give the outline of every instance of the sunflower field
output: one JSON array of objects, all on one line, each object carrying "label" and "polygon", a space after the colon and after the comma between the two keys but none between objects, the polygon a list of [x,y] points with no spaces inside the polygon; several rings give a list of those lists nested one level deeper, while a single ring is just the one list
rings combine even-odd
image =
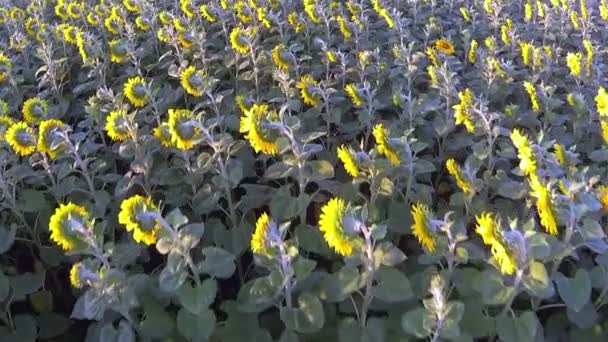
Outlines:
[{"label": "sunflower field", "polygon": [[82,341],[93,342],[172,341],[281,341],[393,342],[402,341],[608,341],[608,123],[608,0],[3,0],[0,7],[0,341]]}]

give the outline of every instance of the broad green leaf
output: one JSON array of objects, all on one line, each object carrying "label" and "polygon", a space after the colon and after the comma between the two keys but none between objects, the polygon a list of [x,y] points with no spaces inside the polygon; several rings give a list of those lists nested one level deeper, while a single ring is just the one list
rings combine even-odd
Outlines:
[{"label": "broad green leaf", "polygon": [[527,290],[533,295],[537,297],[541,297],[545,290],[551,283],[546,269],[544,264],[536,261],[534,261],[530,264],[528,273],[523,277],[523,283]]},{"label": "broad green leaf", "polygon": [[318,331],[323,327],[325,320],[323,306],[320,300],[315,296],[309,293],[302,293],[298,298],[298,308],[288,308],[285,306],[281,307],[280,313],[281,319],[289,329],[291,329],[301,333],[313,333]]},{"label": "broad green leaf", "polygon": [[222,279],[229,278],[235,271],[235,256],[223,249],[218,247],[206,247],[201,250],[204,258],[200,265],[201,271],[214,277]]},{"label": "broad green leaf", "polygon": [[568,308],[576,312],[580,311],[590,300],[591,292],[591,281],[589,275],[586,270],[581,268],[577,270],[574,278],[568,278],[559,272],[556,276],[555,281],[557,285],[558,291]]},{"label": "broad green leaf", "polygon": [[197,315],[208,308],[215,300],[217,289],[217,282],[213,279],[209,278],[202,282],[202,283],[198,288],[195,284],[194,288],[188,283],[184,283],[177,292],[177,296],[182,306],[192,314]]},{"label": "broad green leaf", "polygon": [[502,315],[498,317],[496,322],[497,326],[497,332],[500,339],[505,342],[513,342],[534,341],[534,338],[541,328],[540,324],[534,312],[530,311],[526,311],[519,316],[513,317],[506,315]]},{"label": "broad green leaf", "polygon": [[210,310],[206,309],[196,315],[182,308],[177,315],[177,329],[182,335],[190,341],[207,341],[214,331],[216,320],[215,314]]},{"label": "broad green leaf", "polygon": [[395,268],[381,267],[377,273],[377,285],[373,289],[374,296],[385,302],[394,302],[406,300],[412,297],[413,293],[408,278],[401,272]]},{"label": "broad green leaf", "polygon": [[425,338],[430,335],[433,330],[435,326],[435,318],[425,308],[419,307],[421,308],[414,309],[407,312],[402,316],[401,323],[402,328],[405,332],[418,338]]}]

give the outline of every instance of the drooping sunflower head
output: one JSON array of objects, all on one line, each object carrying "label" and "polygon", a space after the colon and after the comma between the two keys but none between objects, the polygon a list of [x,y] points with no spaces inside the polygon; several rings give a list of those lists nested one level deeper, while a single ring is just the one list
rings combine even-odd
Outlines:
[{"label": "drooping sunflower head", "polygon": [[349,214],[346,202],[340,198],[333,198],[322,208],[319,223],[319,227],[323,235],[324,239],[333,250],[338,254],[344,256],[351,256],[360,246],[360,241],[355,234],[357,221],[353,216]]},{"label": "drooping sunflower head", "polygon": [[201,96],[205,88],[206,72],[203,70],[197,70],[194,66],[190,65],[180,73],[180,83],[187,93],[193,96]]},{"label": "drooping sunflower head", "polygon": [[12,62],[9,57],[7,57],[4,53],[0,51],[0,82],[1,82],[9,78],[10,75],[12,70]]},{"label": "drooping sunflower head", "polygon": [[82,18],[84,15],[84,3],[74,2],[70,2],[67,7],[67,12],[70,18],[77,20]]},{"label": "drooping sunflower head", "polygon": [[511,134],[510,137],[518,152],[518,157],[520,160],[519,166],[523,173],[528,176],[536,174],[537,166],[536,157],[534,152],[533,147],[529,140],[527,136],[518,129],[514,129]]},{"label": "drooping sunflower head", "polygon": [[35,17],[31,17],[26,20],[25,25],[25,29],[27,33],[30,37],[35,37],[38,33],[40,29],[40,25],[38,19]]},{"label": "drooping sunflower head", "polygon": [[265,124],[277,115],[270,111],[267,104],[253,104],[248,110],[244,112],[245,115],[241,117],[240,124],[240,132],[245,134],[245,138],[249,140],[250,144],[257,153],[262,152],[272,155],[276,155],[278,151],[277,137],[274,131]]},{"label": "drooping sunflower head", "polygon": [[12,124],[7,130],[5,135],[5,139],[14,151],[18,154],[22,156],[26,156],[30,155],[35,152],[36,146],[36,137],[32,128],[30,128],[26,122],[22,121],[17,123]]},{"label": "drooping sunflower head", "polygon": [[105,129],[108,135],[112,140],[117,141],[124,141],[130,137],[130,130],[129,121],[126,110],[121,109],[110,112],[106,119]]},{"label": "drooping sunflower head", "polygon": [[45,119],[48,113],[48,105],[46,101],[40,98],[36,97],[28,99],[24,102],[22,111],[25,121],[31,124],[35,124]]},{"label": "drooping sunflower head", "polygon": [[235,7],[237,18],[242,22],[240,23],[246,24],[250,23],[253,19],[253,11],[247,3],[247,2],[243,1],[240,1],[236,2]]},{"label": "drooping sunflower head", "polygon": [[455,52],[455,48],[452,42],[446,38],[441,38],[435,42],[435,48],[440,52],[446,55],[453,55]]},{"label": "drooping sunflower head", "polygon": [[128,59],[129,47],[128,43],[121,39],[114,39],[109,42],[109,45],[111,62],[116,63],[121,63]]},{"label": "drooping sunflower head", "polygon": [[142,11],[141,5],[139,0],[123,0],[123,4],[127,10],[133,13],[138,13]]},{"label": "drooping sunflower head", "polygon": [[[0,142],[6,141],[5,140],[5,136],[9,127],[14,124],[14,119],[11,117],[7,115],[0,115]],[[1,103],[0,106],[1,108]]]},{"label": "drooping sunflower head", "polygon": [[386,130],[383,124],[379,124],[375,125],[372,133],[376,141],[377,145],[377,149],[379,154],[387,158],[393,166],[397,166],[401,163],[399,154],[395,148],[392,145],[390,141]]},{"label": "drooping sunflower head", "polygon": [[66,24],[63,28],[63,38],[65,42],[74,45],[76,45],[77,41],[77,36],[80,31],[80,29],[79,28],[75,26],[70,24]]},{"label": "drooping sunflower head", "polygon": [[461,168],[458,164],[454,159],[451,158],[446,161],[446,168],[449,174],[455,178],[457,185],[464,193],[468,195],[472,194],[475,190],[470,180],[466,177]]},{"label": "drooping sunflower head", "polygon": [[157,234],[161,228],[158,218],[159,212],[157,207],[150,197],[144,197],[140,195],[135,195],[124,200],[121,204],[118,219],[119,223],[125,226],[127,231],[132,232],[134,240],[139,243],[143,243],[147,245],[154,244],[157,240]]},{"label": "drooping sunflower head", "polygon": [[164,122],[165,123],[161,123],[158,127],[154,128],[153,133],[153,134],[160,142],[162,146],[168,147],[172,147],[173,145],[172,138],[168,123]]},{"label": "drooping sunflower head", "polygon": [[436,244],[437,240],[434,226],[431,221],[432,219],[431,213],[427,205],[419,203],[416,204],[411,207],[411,212],[413,219],[413,224],[411,228],[413,234],[419,241],[422,246],[432,252],[436,249]]},{"label": "drooping sunflower head", "polygon": [[136,25],[140,30],[145,32],[150,30],[152,26],[152,20],[149,16],[145,15],[141,15],[137,17],[135,21]]},{"label": "drooping sunflower head", "polygon": [[51,159],[54,159],[62,153],[63,153],[66,147],[64,143],[64,139],[61,134],[62,131],[66,130],[67,126],[62,121],[54,119],[41,121],[39,129],[39,134],[37,147],[40,152],[48,154]]},{"label": "drooping sunflower head", "polygon": [[78,262],[78,263],[73,264],[70,270],[69,274],[70,284],[75,288],[82,288],[84,284],[83,285],[81,274],[84,269],[84,267],[82,263]]},{"label": "drooping sunflower head", "polygon": [[263,213],[257,220],[255,230],[250,243],[251,249],[254,254],[256,254],[269,257],[273,254],[273,250],[271,245],[272,239],[273,234],[277,234],[277,225],[275,221],[271,219],[267,213]]},{"label": "drooping sunflower head", "polygon": [[104,19],[104,25],[108,32],[114,35],[118,35],[123,29],[124,24],[125,20],[121,15],[118,7],[113,7],[109,16]]},{"label": "drooping sunflower head", "polygon": [[185,31],[183,32],[179,32],[177,39],[181,46],[185,49],[189,49],[195,44],[196,40],[196,38],[192,31]]},{"label": "drooping sunflower head", "polygon": [[136,107],[142,107],[146,104],[147,100],[148,92],[147,85],[144,78],[140,76],[136,76],[128,79],[124,87],[124,93],[132,105]]},{"label": "drooping sunflower head", "polygon": [[600,116],[604,116],[604,117],[608,116],[608,91],[603,87],[599,87],[597,94],[594,99],[595,99],[596,104],[596,108]]},{"label": "drooping sunflower head", "polygon": [[356,153],[349,147],[342,145],[337,150],[337,157],[341,160],[343,164],[345,169],[350,176],[355,177],[359,176],[360,172]]},{"label": "drooping sunflower head", "polygon": [[476,217],[476,221],[477,223],[475,231],[482,237],[484,244],[488,245],[492,245],[497,237],[498,231],[498,226],[492,214],[488,212],[484,212]]},{"label": "drooping sunflower head", "polygon": [[360,91],[358,87],[354,84],[350,83],[345,86],[345,90],[348,95],[351,99],[354,105],[359,107],[363,106],[364,101]]},{"label": "drooping sunflower head", "polygon": [[169,109],[168,112],[169,116],[168,123],[169,132],[170,132],[173,144],[179,149],[187,150],[192,148],[203,139],[200,128],[193,115],[192,111],[185,109]]},{"label": "drooping sunflower head", "polygon": [[77,36],[77,42],[76,44],[79,50],[83,63],[87,63],[96,56],[96,46],[94,38],[91,33],[85,32],[79,32]]},{"label": "drooping sunflower head", "polygon": [[274,63],[277,68],[283,71],[287,71],[289,68],[289,62],[290,58],[289,53],[285,51],[285,45],[283,44],[277,44],[272,50],[272,59]]},{"label": "drooping sunflower head", "polygon": [[320,97],[319,93],[318,82],[314,79],[312,75],[307,74],[302,76],[300,80],[297,82],[296,86],[300,91],[301,96],[305,104],[315,107],[319,105],[320,101]]},{"label": "drooping sunflower head", "polygon": [[287,20],[288,20],[289,25],[294,29],[296,33],[303,31],[305,27],[305,23],[300,19],[299,15],[295,12],[291,12],[288,16]]},{"label": "drooping sunflower head", "polygon": [[238,25],[237,27],[233,28],[230,34],[230,40],[232,48],[236,51],[242,55],[244,55],[248,53],[250,49],[250,45],[255,35],[253,30],[249,29],[244,29]]},{"label": "drooping sunflower head", "polygon": [[87,241],[92,235],[91,229],[92,221],[88,212],[84,207],[69,202],[66,204],[60,204],[51,217],[49,223],[50,236],[51,240],[58,244],[64,251],[73,251],[85,248],[88,244]]},{"label": "drooping sunflower head", "polygon": [[218,14],[215,12],[217,12],[214,6],[210,4],[202,4],[199,8],[202,17],[208,21],[209,23],[213,23],[217,22],[218,18]]}]

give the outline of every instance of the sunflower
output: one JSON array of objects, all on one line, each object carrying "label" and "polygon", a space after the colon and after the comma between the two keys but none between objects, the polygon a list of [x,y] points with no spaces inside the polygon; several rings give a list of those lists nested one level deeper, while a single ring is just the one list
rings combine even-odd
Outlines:
[{"label": "sunflower", "polygon": [[36,17],[31,17],[26,20],[25,25],[25,29],[29,36],[34,37],[38,34],[40,27],[38,20]]},{"label": "sunflower", "polygon": [[350,83],[345,86],[345,90],[346,92],[349,96],[354,105],[359,107],[363,106],[364,101],[357,86],[352,83]]},{"label": "sunflower", "polygon": [[10,126],[6,131],[5,138],[8,143],[16,153],[22,156],[27,156],[35,152],[36,146],[36,138],[33,131],[26,122],[22,121]]},{"label": "sunflower", "polygon": [[181,85],[186,91],[189,94],[197,97],[202,95],[205,88],[206,71],[202,70],[197,70],[193,65],[189,66],[180,73],[180,81]]},{"label": "sunflower", "polygon": [[413,235],[418,239],[422,246],[432,252],[436,249],[436,238],[433,227],[431,223],[431,214],[429,209],[426,205],[419,203],[416,204],[411,207],[411,212],[413,219],[413,224],[411,228]]},{"label": "sunflower", "polygon": [[496,240],[491,246],[491,252],[494,258],[498,264],[500,268],[500,272],[506,275],[510,275],[514,273],[516,268],[516,261],[514,257],[509,253],[506,247],[504,242]]},{"label": "sunflower", "polygon": [[69,252],[85,248],[88,245],[86,240],[90,237],[91,231],[92,221],[86,208],[69,202],[68,204],[60,204],[51,217],[49,223],[49,229],[51,233],[50,238],[61,247],[64,251]]},{"label": "sunflower", "polygon": [[108,17],[104,19],[104,25],[105,27],[111,34],[116,35],[120,33],[123,29],[124,24],[124,20],[118,11],[118,7],[114,7],[111,12],[111,13]]},{"label": "sunflower", "polygon": [[478,234],[482,237],[484,244],[488,245],[492,245],[497,238],[498,231],[498,227],[496,222],[492,214],[488,212],[484,212],[476,217],[476,221],[477,223],[475,231]]},{"label": "sunflower", "polygon": [[271,240],[270,236],[276,228],[276,223],[271,219],[267,213],[263,213],[257,220],[255,230],[252,236],[251,242],[250,244],[252,252],[255,254],[271,257],[272,251],[270,246]]},{"label": "sunflower", "polygon": [[475,124],[472,118],[472,114],[471,112],[474,105],[474,99],[472,91],[468,87],[462,92],[457,93],[461,102],[451,107],[455,110],[454,116],[456,125],[460,124],[464,125],[468,133],[473,133],[475,130]]},{"label": "sunflower", "polygon": [[554,150],[554,154],[558,162],[561,167],[566,167],[568,163],[568,159],[565,147],[562,144],[556,143],[553,146]]},{"label": "sunflower", "polygon": [[533,112],[534,111],[538,111],[541,109],[537,92],[535,87],[534,84],[528,81],[524,81],[523,85],[526,92],[529,96]]},{"label": "sunflower", "polygon": [[607,117],[608,117],[608,91],[603,87],[599,87],[597,94],[594,98],[594,99],[596,103],[596,108],[600,116]]},{"label": "sunflower", "polygon": [[202,17],[206,19],[208,22],[213,23],[217,22],[218,18],[214,8],[208,4],[202,4],[199,8],[199,12],[201,13]]},{"label": "sunflower", "polygon": [[84,9],[84,5],[83,3],[75,2],[70,2],[67,7],[67,12],[70,18],[71,18],[75,20],[81,19],[83,17]]},{"label": "sunflower", "polygon": [[243,55],[248,53],[250,49],[250,44],[255,35],[253,30],[249,29],[245,29],[237,26],[231,31],[230,36],[231,47],[239,53]]},{"label": "sunflower", "polygon": [[11,19],[15,22],[21,22],[23,19],[25,15],[23,9],[22,9],[18,7],[13,7],[15,8],[11,9],[10,14]]},{"label": "sunflower", "polygon": [[318,24],[321,22],[321,18],[318,14],[316,0],[303,0],[304,4],[304,10],[313,24]]},{"label": "sunflower", "polygon": [[240,111],[244,114],[250,109],[254,102],[249,98],[244,97],[246,96],[240,95],[239,95],[235,97],[235,101]]},{"label": "sunflower", "polygon": [[442,53],[446,55],[451,55],[455,54],[455,48],[452,42],[446,38],[441,38],[435,42],[435,48]]},{"label": "sunflower", "polygon": [[300,80],[297,82],[296,86],[300,91],[301,96],[305,104],[311,105],[311,106],[315,107],[319,105],[318,84],[311,74],[307,74],[302,76]]},{"label": "sunflower", "polygon": [[169,118],[168,121],[168,126],[172,141],[176,148],[186,150],[193,148],[196,144],[202,140],[202,135],[199,127],[198,127],[191,111],[186,109],[168,109]]},{"label": "sunflower", "polygon": [[520,161],[519,166],[523,173],[527,176],[535,175],[537,170],[536,157],[534,152],[533,147],[529,140],[527,136],[518,129],[514,129],[511,134],[510,137],[517,150]]},{"label": "sunflower", "polygon": [[173,37],[171,32],[169,28],[166,27],[162,27],[157,30],[156,35],[159,41],[166,43],[168,43],[172,42]]},{"label": "sunflower", "polygon": [[337,156],[342,162],[347,173],[353,177],[357,177],[360,173],[358,165],[356,153],[349,147],[342,145],[337,150]]},{"label": "sunflower", "polygon": [[180,0],[180,8],[184,14],[187,18],[192,19],[196,13],[196,8],[194,4],[193,5],[192,0]]},{"label": "sunflower", "polygon": [[91,34],[83,32],[78,32],[76,40],[76,44],[79,50],[79,52],[84,63],[88,62],[91,58],[94,51],[94,40]]},{"label": "sunflower", "polygon": [[272,155],[276,155],[278,152],[278,145],[272,133],[264,127],[264,122],[277,114],[269,111],[268,105],[264,104],[253,104],[250,109],[245,112],[240,121],[240,132],[245,134],[245,138],[248,139],[256,153],[262,152]]},{"label": "sunflower", "polygon": [[246,24],[250,23],[253,19],[253,14],[252,10],[245,1],[239,1],[234,5],[235,9],[237,18],[242,22],[240,23]]},{"label": "sunflower", "polygon": [[142,107],[146,104],[147,100],[147,86],[143,77],[139,76],[135,76],[128,79],[124,86],[124,93],[130,102],[134,107]]},{"label": "sunflower", "polygon": [[391,145],[385,128],[383,124],[377,124],[373,130],[373,135],[376,141],[378,148],[378,154],[382,155],[388,159],[393,166],[398,166],[401,161],[398,153]]},{"label": "sunflower", "polygon": [[289,55],[285,50],[285,45],[283,44],[277,44],[272,50],[272,59],[274,63],[277,68],[283,71],[287,71],[289,68]]},{"label": "sunflower", "polygon": [[130,135],[129,132],[130,128],[126,110],[115,110],[110,112],[106,119],[105,129],[109,137],[114,141],[123,141],[129,139]]},{"label": "sunflower", "polygon": [[1,82],[9,78],[10,75],[12,70],[12,61],[2,52],[0,52],[0,82]]},{"label": "sunflower", "polygon": [[177,37],[180,44],[184,49],[190,49],[194,44],[196,42],[196,38],[193,33],[189,31],[184,31],[186,32],[180,32]]},{"label": "sunflower", "polygon": [[93,12],[89,12],[91,13],[88,13],[86,18],[88,23],[93,26],[95,26],[99,25],[100,21],[100,19],[99,15]]},{"label": "sunflower", "polygon": [[576,53],[568,52],[566,58],[566,62],[572,76],[580,76],[580,75],[582,71],[582,65],[583,57],[582,53],[578,52]]},{"label": "sunflower", "polygon": [[157,207],[150,197],[145,197],[136,195],[122,201],[118,218],[119,223],[125,226],[127,231],[132,232],[134,240],[139,243],[143,243],[147,245],[154,244],[157,240],[157,234],[161,228],[158,218],[159,212]]},{"label": "sunflower", "polygon": [[131,12],[134,13],[140,13],[142,9],[140,3],[140,1],[136,0],[123,0],[122,2],[126,9]]},{"label": "sunflower", "polygon": [[10,14],[9,13],[8,9],[3,7],[0,7],[0,24],[2,24],[6,23],[9,19]]},{"label": "sunflower", "polygon": [[338,23],[338,27],[344,39],[345,40],[349,40],[352,36],[353,35],[352,31],[349,27],[348,25],[349,23],[343,16],[339,15],[335,17],[335,19]]},{"label": "sunflower", "polygon": [[127,42],[120,39],[114,39],[109,42],[109,45],[111,62],[116,63],[121,63],[128,59],[128,51],[129,51]]},{"label": "sunflower", "polygon": [[160,21],[163,25],[167,25],[171,23],[173,19],[173,17],[171,13],[165,11],[161,11],[158,17]]},{"label": "sunflower", "polygon": [[598,198],[604,210],[608,210],[608,186],[602,185],[601,184],[598,188]]},{"label": "sunflower", "polygon": [[70,270],[69,274],[70,284],[75,288],[82,288],[83,286],[81,274],[83,270],[84,266],[83,267],[82,263],[78,262],[78,263],[73,264]]},{"label": "sunflower", "polygon": [[141,15],[137,17],[135,21],[136,25],[140,30],[145,32],[150,30],[151,26],[151,19],[146,16]]},{"label": "sunflower", "polygon": [[161,145],[167,147],[171,147],[173,146],[171,133],[169,127],[168,123],[164,122],[165,123],[162,123],[157,127],[153,129],[153,135],[160,141]]},{"label": "sunflower", "polygon": [[455,178],[457,185],[465,194],[469,195],[473,193],[474,189],[471,183],[465,176],[462,171],[460,167],[454,159],[448,159],[446,162],[446,168],[449,174]]},{"label": "sunflower", "polygon": [[348,215],[346,202],[339,198],[332,198],[321,210],[322,212],[320,216],[319,227],[325,240],[331,248],[333,248],[337,254],[344,256],[350,256],[358,248],[360,243],[355,236],[348,236],[345,231],[345,224],[354,219]]},{"label": "sunflower", "polygon": [[541,224],[544,228],[546,232],[552,235],[557,235],[558,231],[557,222],[555,216],[555,210],[551,198],[551,193],[548,187],[543,184],[537,176],[530,177],[531,196],[536,197],[536,203],[537,211],[541,220]]},{"label": "sunflower", "polygon": [[63,28],[63,38],[65,42],[74,45],[76,45],[77,41],[77,36],[80,31],[81,30],[77,27],[69,24],[66,24]]},{"label": "sunflower", "polygon": [[38,151],[48,154],[51,159],[54,159],[58,156],[65,150],[65,146],[63,143],[63,137],[57,133],[66,129],[66,125],[62,121],[54,119],[45,120],[40,123],[38,140],[37,147]]},{"label": "sunflower", "polygon": [[13,118],[7,115],[0,115],[0,142],[2,142],[5,140],[5,136],[7,131],[10,126],[14,124],[14,122]]},{"label": "sunflower", "polygon": [[305,26],[305,25],[301,20],[296,12],[291,12],[288,16],[287,20],[288,20],[289,25],[294,29],[296,33],[298,33],[304,30]]}]

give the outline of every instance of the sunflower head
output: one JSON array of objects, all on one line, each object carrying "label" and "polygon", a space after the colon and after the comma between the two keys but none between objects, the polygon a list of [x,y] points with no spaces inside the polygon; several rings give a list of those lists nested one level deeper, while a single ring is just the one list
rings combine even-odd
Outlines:
[{"label": "sunflower head", "polygon": [[109,46],[111,62],[116,63],[121,63],[128,59],[129,47],[128,43],[126,41],[119,39],[114,39],[109,42]]},{"label": "sunflower head", "polygon": [[233,49],[242,55],[244,55],[248,53],[250,49],[251,42],[255,35],[254,31],[250,29],[244,29],[238,25],[237,27],[233,28],[230,34],[230,42]]},{"label": "sunflower head", "polygon": [[104,25],[108,32],[114,35],[118,35],[123,29],[124,23],[124,19],[120,14],[118,10],[118,7],[113,7],[110,15],[104,19]]},{"label": "sunflower head", "polygon": [[172,147],[173,145],[172,138],[168,123],[164,122],[165,123],[161,123],[158,127],[154,128],[153,133],[153,134],[160,142],[162,146],[168,147]]},{"label": "sunflower head", "polygon": [[150,197],[145,197],[136,195],[122,201],[120,208],[120,212],[118,218],[119,223],[125,226],[127,231],[132,232],[134,241],[148,245],[156,243],[157,239],[157,233],[162,229],[158,220],[159,210]]},{"label": "sunflower head", "polygon": [[40,152],[48,154],[51,159],[57,158],[65,149],[64,138],[60,135],[61,131],[65,131],[67,127],[61,120],[51,119],[40,122],[39,133],[37,148]]},{"label": "sunflower head", "polygon": [[30,128],[26,122],[22,121],[11,125],[7,130],[5,135],[5,139],[14,151],[18,154],[22,156],[26,156],[30,155],[35,152],[36,146],[36,137],[32,128]]},{"label": "sunflower head", "polygon": [[434,226],[431,222],[432,218],[429,208],[426,205],[420,203],[414,204],[411,209],[411,213],[413,218],[413,224],[411,228],[413,234],[419,241],[421,245],[427,249],[432,252],[436,249],[436,238]]},{"label": "sunflower head", "polygon": [[599,87],[597,94],[594,99],[596,103],[596,108],[600,116],[604,116],[604,117],[608,116],[608,91],[603,87]]},{"label": "sunflower head", "polygon": [[189,66],[180,73],[180,83],[187,93],[193,96],[201,96],[205,88],[206,74],[205,70],[197,70],[193,65]]},{"label": "sunflower head", "polygon": [[111,111],[106,120],[105,129],[108,135],[112,140],[117,141],[124,141],[130,137],[130,132],[129,119],[127,115],[127,111],[122,109],[118,110]]},{"label": "sunflower head", "polygon": [[22,110],[25,121],[31,124],[35,124],[45,119],[48,113],[48,105],[46,101],[40,98],[36,97],[35,98],[31,98],[25,101],[23,105],[23,110]]},{"label": "sunflower head", "polygon": [[12,70],[12,62],[9,57],[7,57],[4,53],[0,51],[0,82],[1,82],[9,78],[10,75]]},{"label": "sunflower head", "polygon": [[169,112],[168,126],[173,144],[179,149],[187,150],[192,148],[203,139],[200,129],[193,115],[192,111],[185,109],[169,109],[168,114]]},{"label": "sunflower head", "polygon": [[126,9],[131,12],[134,13],[138,13],[142,11],[141,5],[139,0],[123,0],[122,2]]},{"label": "sunflower head", "polygon": [[602,185],[598,187],[598,198],[604,210],[608,210],[608,186]]},{"label": "sunflower head", "polygon": [[300,91],[301,96],[305,104],[312,105],[310,106],[317,107],[320,102],[320,98],[318,86],[318,82],[314,79],[312,75],[307,74],[302,76],[300,80],[297,82],[296,86]]},{"label": "sunflower head", "polygon": [[350,176],[355,177],[359,176],[360,172],[356,153],[349,147],[342,145],[337,150],[337,157],[341,160],[343,164],[345,169]]},{"label": "sunflower head", "polygon": [[244,114],[241,118],[240,123],[240,132],[245,134],[245,138],[249,140],[250,144],[257,153],[262,152],[272,155],[276,155],[278,152],[278,146],[276,134],[265,124],[277,115],[270,111],[267,104],[253,104]]},{"label": "sunflower head", "polygon": [[254,103],[254,101],[250,98],[246,96],[242,95],[238,95],[235,97],[235,101],[241,113],[246,114]]},{"label": "sunflower head", "polygon": [[70,18],[77,20],[80,19],[84,16],[84,5],[83,3],[75,2],[70,2],[67,7],[67,12]]},{"label": "sunflower head", "polygon": [[285,45],[283,44],[277,44],[272,50],[272,58],[273,62],[277,68],[283,71],[287,71],[289,68],[289,62],[290,58],[289,54],[285,50]]},{"label": "sunflower head", "polygon": [[484,212],[476,217],[476,221],[477,223],[475,231],[482,237],[484,244],[488,245],[492,245],[497,238],[498,230],[498,226],[496,221],[491,213],[487,212]]},{"label": "sunflower head", "polygon": [[185,32],[180,32],[178,35],[178,41],[182,47],[186,49],[190,49],[194,44],[196,42],[196,38],[192,32],[190,31],[183,31]]},{"label": "sunflower head", "polygon": [[145,32],[150,30],[152,25],[152,21],[151,20],[148,16],[142,15],[141,15],[137,17],[135,21],[136,25],[140,30]]},{"label": "sunflower head", "polygon": [[78,262],[78,263],[73,264],[70,270],[69,274],[70,284],[75,288],[82,288],[84,284],[83,284],[81,275],[83,270],[84,270],[84,267],[82,263]]},{"label": "sunflower head", "polygon": [[201,13],[202,17],[210,23],[216,23],[218,19],[216,11],[213,5],[207,4],[202,4],[199,8],[199,12]]},{"label": "sunflower head", "polygon": [[87,240],[92,236],[92,221],[86,208],[70,202],[66,204],[60,204],[51,217],[49,223],[49,229],[51,233],[50,238],[64,250],[68,252],[82,249],[88,246]]},{"label": "sunflower head", "polygon": [[0,115],[0,142],[6,141],[5,140],[5,136],[9,127],[14,124],[14,119],[11,117],[7,115]]},{"label": "sunflower head", "polygon": [[135,107],[142,107],[147,103],[148,92],[147,85],[144,78],[140,76],[136,76],[128,79],[124,86],[124,93],[131,104]]},{"label": "sunflower head", "polygon": [[395,149],[391,144],[386,130],[383,124],[380,123],[374,126],[372,133],[376,141],[377,145],[377,149],[379,154],[387,158],[393,166],[398,166],[401,161],[398,153]]},{"label": "sunflower head", "polygon": [[446,55],[453,55],[455,52],[455,48],[452,42],[446,38],[441,38],[435,42],[435,48],[440,52]]},{"label": "sunflower head", "polygon": [[340,198],[333,198],[322,208],[319,223],[319,227],[325,240],[332,249],[338,254],[344,256],[350,256],[360,247],[361,242],[354,233],[356,230],[357,221],[353,216],[349,214],[346,202]]},{"label": "sunflower head", "polygon": [[345,86],[345,90],[346,92],[349,96],[354,105],[359,107],[363,106],[364,101],[362,97],[359,89],[355,84],[351,83],[350,83]]},{"label": "sunflower head", "polygon": [[272,239],[273,234],[277,234],[277,225],[275,221],[271,219],[267,213],[263,213],[257,220],[254,234],[252,235],[251,244],[251,249],[254,254],[270,257],[273,252],[271,245]]}]

